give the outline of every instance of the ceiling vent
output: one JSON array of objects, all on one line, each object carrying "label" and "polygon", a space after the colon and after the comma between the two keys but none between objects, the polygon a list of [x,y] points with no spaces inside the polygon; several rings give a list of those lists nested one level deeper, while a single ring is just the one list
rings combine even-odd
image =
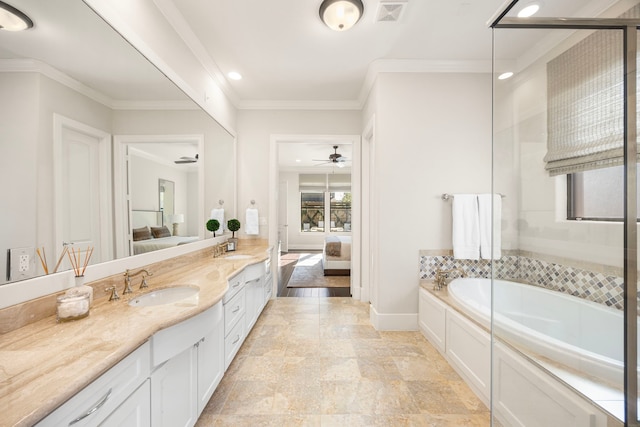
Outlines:
[{"label": "ceiling vent", "polygon": [[401,17],[406,6],[406,1],[400,1],[397,0],[393,1],[380,1],[376,15],[375,22],[395,22],[399,21]]}]

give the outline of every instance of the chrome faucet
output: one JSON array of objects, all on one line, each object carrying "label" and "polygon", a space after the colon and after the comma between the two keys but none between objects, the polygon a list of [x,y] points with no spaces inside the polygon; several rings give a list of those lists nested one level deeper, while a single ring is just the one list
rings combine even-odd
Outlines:
[{"label": "chrome faucet", "polygon": [[441,290],[443,286],[445,286],[448,284],[447,279],[449,279],[452,273],[457,272],[459,277],[467,277],[466,272],[460,268],[458,267],[448,270],[444,270],[438,269],[436,270],[434,286],[434,290]]},{"label": "chrome faucet", "polygon": [[140,274],[143,274],[140,289],[147,288],[148,286],[146,279],[147,276],[152,276],[152,273],[150,273],[145,269],[140,270],[134,273],[127,269],[124,274],[125,278],[125,286],[123,291],[123,295],[133,292],[131,288],[131,278]]}]

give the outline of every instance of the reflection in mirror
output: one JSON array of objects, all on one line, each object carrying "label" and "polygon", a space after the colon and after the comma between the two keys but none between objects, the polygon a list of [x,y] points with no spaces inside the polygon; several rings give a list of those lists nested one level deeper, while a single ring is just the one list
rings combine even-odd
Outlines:
[{"label": "reflection in mirror", "polygon": [[[134,254],[132,212],[136,198],[128,199],[129,189],[137,184],[129,180],[135,158],[129,148],[123,141],[134,134],[148,136],[146,142],[162,140],[178,134],[180,143],[185,143],[183,136],[196,136],[196,144],[168,162],[177,167],[174,159],[199,155],[197,172],[188,172],[187,184],[181,184],[171,175],[155,175],[152,192],[153,206],[141,208],[159,211],[158,178],[175,182],[175,210],[172,216],[159,219],[173,235],[173,224],[181,237],[204,238],[204,222],[219,199],[227,200],[229,208],[235,207],[235,159],[234,138],[184,95],[181,91],[82,2],[21,0],[19,7],[33,19],[35,27],[26,31],[2,34],[0,41],[0,95],[4,101],[0,107],[0,176],[4,181],[20,184],[5,187],[3,217],[0,227],[0,284],[8,283],[7,254],[28,254],[31,259],[28,270],[10,279],[14,281],[45,274],[45,267],[36,256],[36,249],[49,260],[48,272],[52,273],[64,247],[94,248],[91,265]],[[150,144],[146,149],[147,156],[159,156]],[[59,270],[71,268],[65,257]]]},{"label": "reflection in mirror", "polygon": [[175,183],[172,181],[163,179],[159,179],[158,182],[159,209],[162,213],[162,225],[168,224],[175,213]]}]

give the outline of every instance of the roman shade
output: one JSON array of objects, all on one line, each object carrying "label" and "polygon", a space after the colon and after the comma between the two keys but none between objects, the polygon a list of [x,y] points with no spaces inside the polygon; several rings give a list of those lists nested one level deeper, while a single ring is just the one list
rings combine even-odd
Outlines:
[{"label": "roman shade", "polygon": [[299,174],[299,191],[307,193],[310,192],[324,192],[328,191],[333,192],[351,192],[351,174]]},{"label": "roman shade", "polygon": [[299,192],[323,192],[327,191],[327,181],[326,174],[299,174]]},{"label": "roman shade", "polygon": [[329,174],[328,177],[328,184],[330,192],[351,192],[351,174]]},{"label": "roman shade", "polygon": [[551,176],[565,174],[622,164],[623,160],[624,131],[623,36],[620,30],[598,30],[587,37],[551,61],[547,65],[547,103],[548,150],[545,158],[546,168]]}]

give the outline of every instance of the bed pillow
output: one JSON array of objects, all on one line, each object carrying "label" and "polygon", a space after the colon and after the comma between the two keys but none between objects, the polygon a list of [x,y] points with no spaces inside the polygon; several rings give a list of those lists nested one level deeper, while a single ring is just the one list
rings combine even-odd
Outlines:
[{"label": "bed pillow", "polygon": [[151,239],[152,237],[149,229],[146,225],[145,227],[138,228],[134,228],[133,231],[133,241],[138,241]]},{"label": "bed pillow", "polygon": [[171,235],[170,231],[169,230],[166,226],[161,226],[163,227],[151,227],[151,234],[152,232],[154,238],[170,237]]}]

